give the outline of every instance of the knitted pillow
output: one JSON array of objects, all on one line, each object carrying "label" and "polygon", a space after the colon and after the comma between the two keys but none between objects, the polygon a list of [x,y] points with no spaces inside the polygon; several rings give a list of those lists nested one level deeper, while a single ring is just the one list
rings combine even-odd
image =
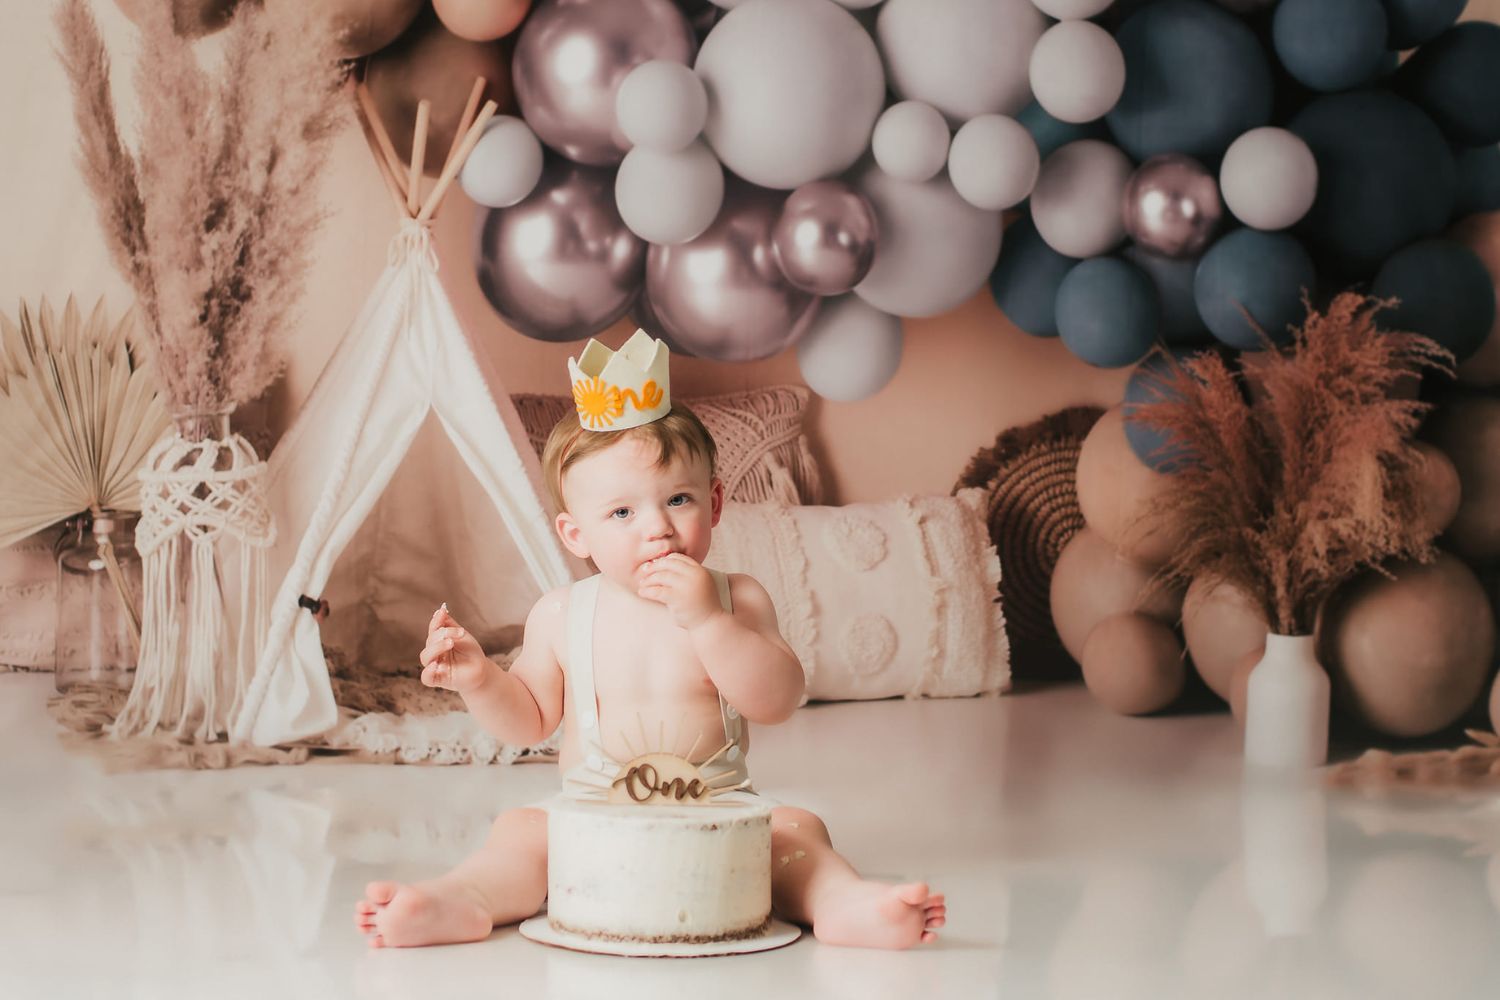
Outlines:
[{"label": "knitted pillow", "polygon": [[989,542],[982,514],[985,492],[976,488],[952,497],[903,497],[892,501],[835,507],[727,503],[704,565],[725,571],[748,573],[765,586],[773,601],[782,634],[800,658],[808,679],[807,698],[825,700],[928,696],[964,696],[1005,690],[1009,685],[1009,649],[1001,606],[992,599],[1001,578],[1001,563]]},{"label": "knitted pillow", "polygon": [[1002,432],[992,445],[978,450],[959,479],[954,490],[977,487],[985,491],[984,515],[990,538],[1007,570],[999,585],[999,599],[1005,607],[1019,677],[1040,679],[1077,678],[1078,668],[1064,650],[1053,625],[1050,607],[1050,582],[1059,552],[1084,524],[1076,495],[1076,468],[1083,439],[1103,411],[1092,407],[1075,407],[1051,414],[1030,424]]},{"label": "knitted pillow", "polygon": [[[724,482],[726,499],[743,502],[775,502],[789,504],[814,504],[822,502],[821,473],[803,434],[803,415],[811,392],[804,386],[787,385],[758,388],[743,392],[683,399],[713,436],[718,450],[718,476]],[[575,410],[571,396],[515,393],[512,397],[534,449],[540,455],[550,431],[564,415]]]}]

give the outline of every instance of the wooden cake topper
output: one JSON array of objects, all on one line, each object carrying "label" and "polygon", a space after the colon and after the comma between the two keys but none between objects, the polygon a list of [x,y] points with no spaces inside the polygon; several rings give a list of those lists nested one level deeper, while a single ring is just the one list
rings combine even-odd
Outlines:
[{"label": "wooden cake topper", "polygon": [[[591,740],[592,755],[607,766],[598,769],[586,768],[582,776],[570,775],[567,780],[574,787],[573,796],[598,799],[614,804],[662,806],[711,805],[714,796],[745,788],[749,780],[736,781],[733,770],[711,779],[704,776],[703,770],[736,744],[729,740],[709,757],[694,765],[690,759],[702,740],[701,730],[686,754],[664,749],[639,751],[622,732],[621,738],[633,756],[623,764],[605,751],[600,743]],[[650,747],[642,717],[638,714],[642,747]],[[667,747],[663,723],[656,742],[657,747]],[[680,722],[679,738],[672,741],[673,748],[680,745]]]}]

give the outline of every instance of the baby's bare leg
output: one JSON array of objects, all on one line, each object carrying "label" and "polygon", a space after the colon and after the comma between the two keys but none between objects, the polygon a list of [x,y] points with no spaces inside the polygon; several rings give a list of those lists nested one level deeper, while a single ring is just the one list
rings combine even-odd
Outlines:
[{"label": "baby's bare leg", "polygon": [[483,847],[446,874],[432,880],[408,885],[374,881],[367,886],[365,899],[356,904],[355,921],[358,928],[369,936],[371,947],[402,947],[484,940],[495,926],[517,922],[537,913],[547,893],[547,815],[538,808],[511,809],[498,816]]},{"label": "baby's bare leg", "polygon": [[816,938],[826,944],[900,949],[936,939],[935,931],[947,921],[944,896],[931,893],[925,883],[892,884],[863,880],[846,860],[834,851],[826,826],[815,814],[795,807],[772,808],[772,874],[773,908],[783,919],[811,927]]}]

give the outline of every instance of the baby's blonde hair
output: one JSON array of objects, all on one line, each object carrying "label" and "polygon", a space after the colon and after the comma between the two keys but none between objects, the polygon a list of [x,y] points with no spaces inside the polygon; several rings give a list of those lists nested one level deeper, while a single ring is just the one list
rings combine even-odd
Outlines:
[{"label": "baby's blonde hair", "polygon": [[712,436],[699,419],[685,404],[675,401],[667,414],[648,423],[617,431],[591,431],[582,426],[576,412],[571,410],[560,419],[550,433],[542,453],[544,483],[556,510],[567,511],[562,488],[563,477],[568,469],[582,459],[630,439],[645,439],[654,442],[660,451],[656,467],[666,466],[679,456],[706,459],[711,479],[717,472],[717,448]]}]

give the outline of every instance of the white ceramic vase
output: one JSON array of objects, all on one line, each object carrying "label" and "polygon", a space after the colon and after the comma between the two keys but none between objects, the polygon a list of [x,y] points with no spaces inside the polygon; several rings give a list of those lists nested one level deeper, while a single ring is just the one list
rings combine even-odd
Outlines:
[{"label": "white ceramic vase", "polygon": [[1291,770],[1318,767],[1327,761],[1330,684],[1327,674],[1316,659],[1314,637],[1281,635],[1268,633],[1264,654],[1249,675],[1246,694],[1244,758],[1247,769]]}]

